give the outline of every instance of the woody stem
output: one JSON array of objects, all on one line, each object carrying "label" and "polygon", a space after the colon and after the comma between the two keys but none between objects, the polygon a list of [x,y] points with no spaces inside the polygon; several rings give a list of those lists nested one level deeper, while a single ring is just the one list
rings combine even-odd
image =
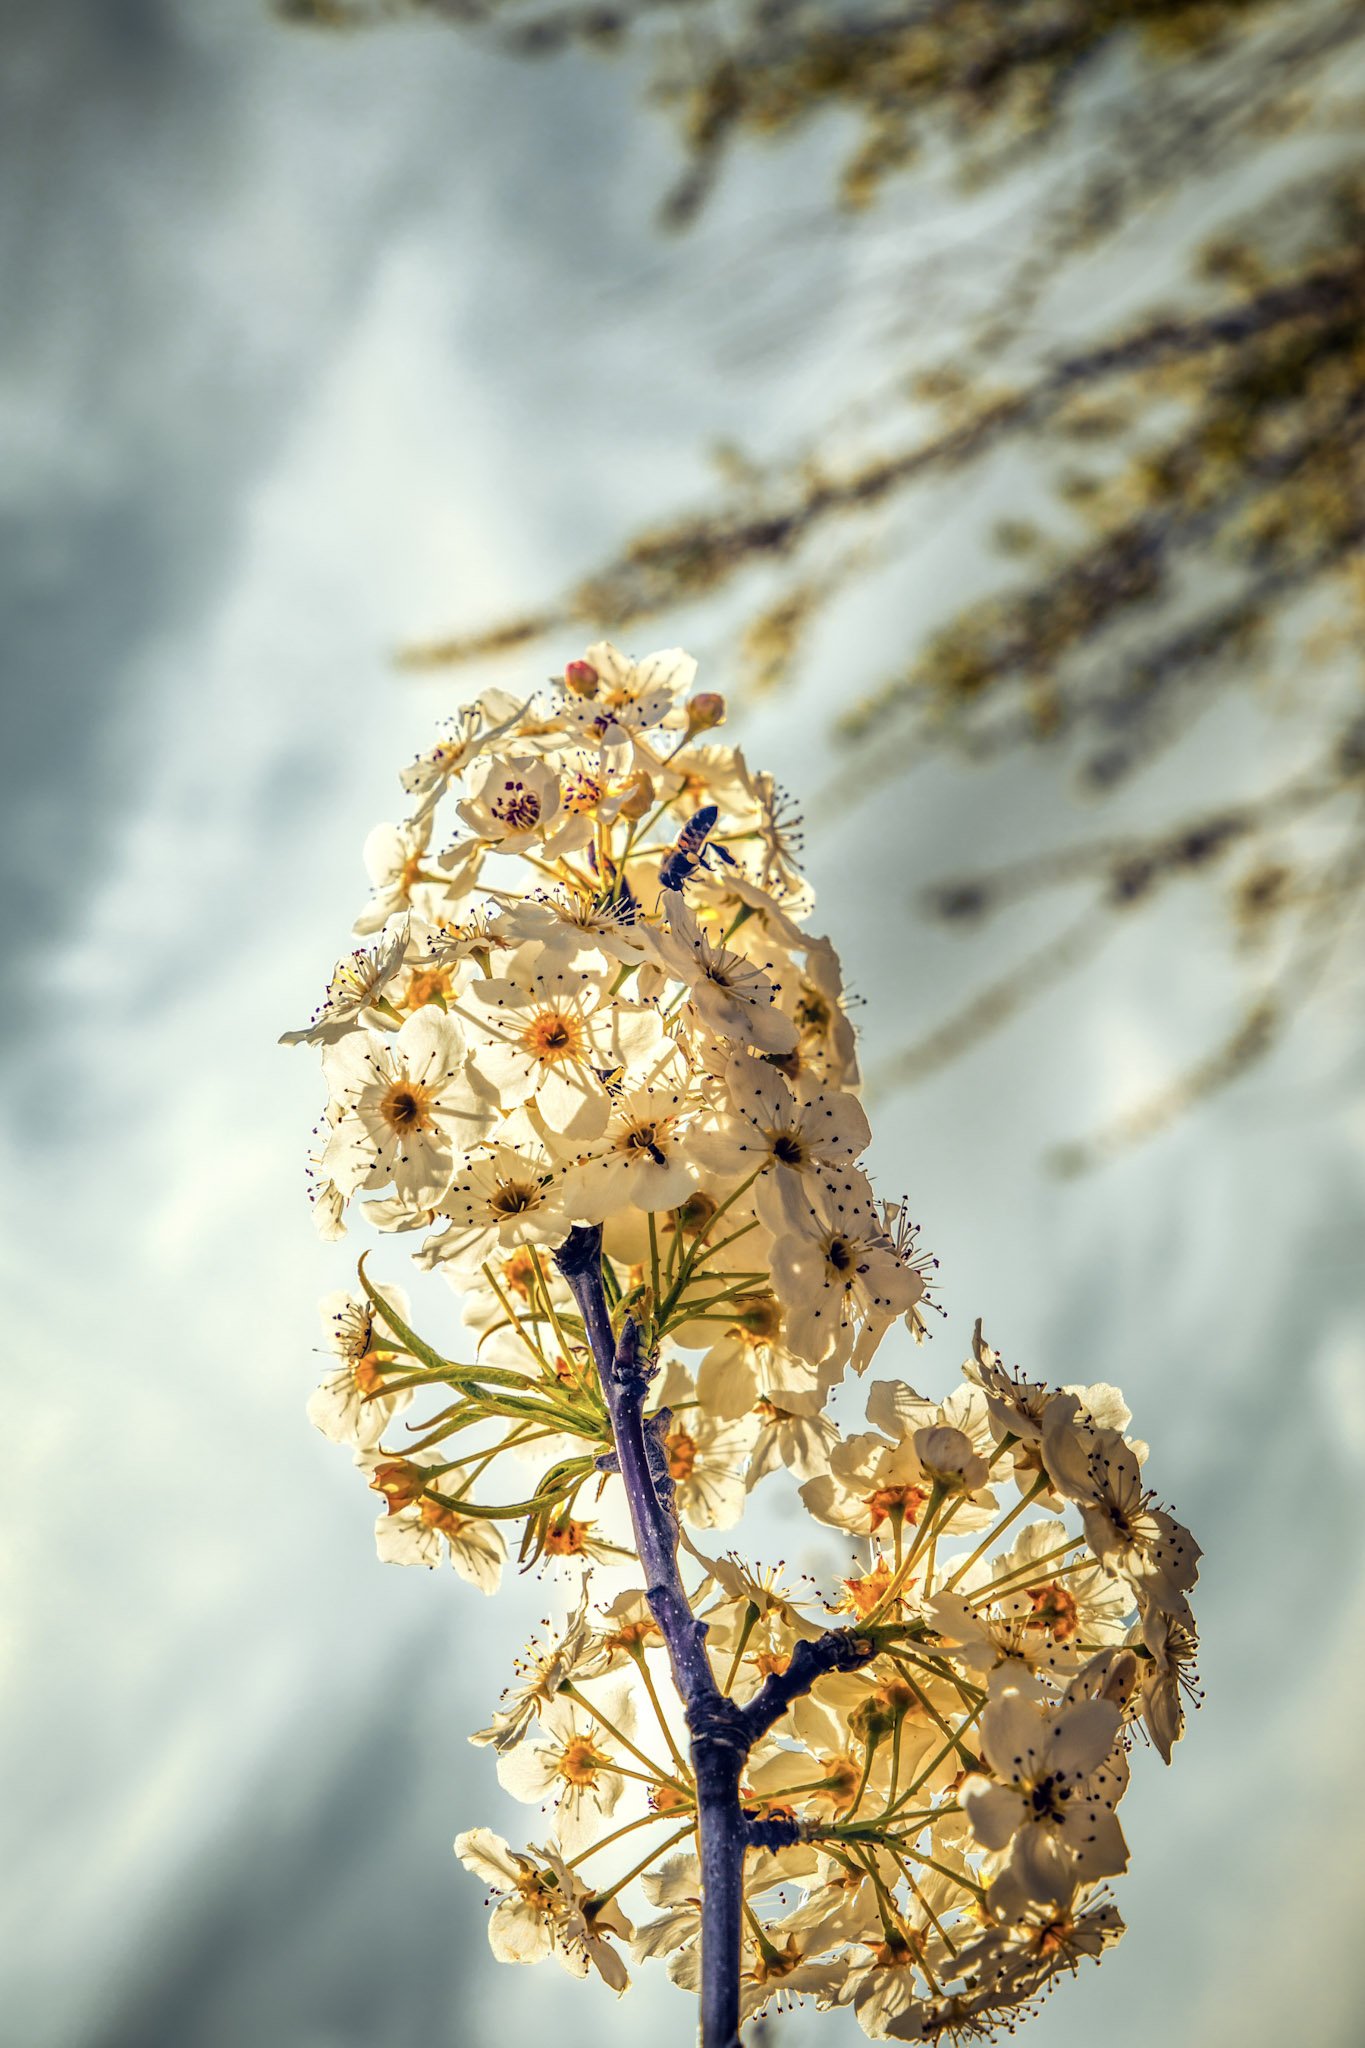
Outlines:
[{"label": "woody stem", "polygon": [[692,1614],[677,1562],[678,1530],[664,1446],[642,1415],[650,1372],[639,1354],[638,1329],[628,1318],[617,1342],[601,1278],[601,1228],[577,1226],[554,1257],[577,1302],[602,1385],[650,1607],[667,1647],[674,1683],[685,1709],[696,1785],[702,1888],[701,2048],[738,2048],[745,1820],[739,1802],[740,1777],[750,1742],[741,1709],[720,1694],[705,1647],[706,1628]]},{"label": "woody stem", "polygon": [[700,2048],[739,2048],[744,1856],[755,1833],[740,1804],[740,1782],[750,1747],[820,1675],[835,1669],[855,1669],[873,1655],[873,1643],[842,1630],[830,1631],[816,1642],[798,1641],[786,1673],[769,1677],[746,1708],[725,1696],[715,1679],[706,1649],[707,1628],[693,1615],[678,1565],[679,1530],[665,1444],[660,1429],[643,1415],[654,1364],[641,1356],[639,1327],[627,1315],[619,1336],[613,1330],[603,1279],[600,1227],[578,1225],[553,1256],[574,1297],[600,1378],[650,1608],[668,1651],[673,1680],[685,1711],[696,1787],[702,1899]]}]

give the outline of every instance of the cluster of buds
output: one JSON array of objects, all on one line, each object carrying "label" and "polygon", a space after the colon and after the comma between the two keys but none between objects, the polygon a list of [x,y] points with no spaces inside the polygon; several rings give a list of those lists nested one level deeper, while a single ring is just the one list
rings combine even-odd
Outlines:
[{"label": "cluster of buds", "polygon": [[[1126,1406],[1110,1385],[1055,1389],[1008,1372],[978,1329],[960,1387],[940,1403],[890,1379],[871,1383],[861,1431],[842,1434],[829,1404],[898,1322],[921,1338],[931,1268],[901,1205],[878,1200],[859,1160],[870,1139],[836,952],[812,932],[795,819],[773,781],[709,735],[725,720],[722,698],[689,694],[696,664],[675,649],[634,661],[602,642],[529,699],[491,691],[459,713],[402,776],[412,815],[367,840],[373,897],[310,1025],[286,1037],[320,1046],[328,1100],[312,1158],[314,1210],[324,1236],[341,1235],[353,1202],[379,1231],[411,1233],[418,1267],[440,1268],[461,1298],[459,1357],[417,1334],[406,1295],[370,1280],[322,1304],[333,1359],[309,1411],[379,1494],[378,1549],[392,1563],[441,1563],[491,1593],[508,1558],[581,1580],[480,1733],[509,1792],[545,1811],[539,1846],[518,1852],[483,1828],[459,1836],[458,1855],[489,1886],[494,1953],[628,1984],[627,1958],[662,1958],[676,1983],[700,1990],[708,2044],[778,1999],[851,2005],[870,2037],[918,2040],[990,2031],[1123,1931],[1105,1886],[1128,1862],[1118,1808],[1136,1745],[1170,1755],[1193,1691],[1195,1542],[1150,1493]],[[716,1551],[753,1489],[781,1466],[851,1563],[822,1590],[798,1590]],[[734,1869],[732,1966],[706,1962],[726,1866]]]}]

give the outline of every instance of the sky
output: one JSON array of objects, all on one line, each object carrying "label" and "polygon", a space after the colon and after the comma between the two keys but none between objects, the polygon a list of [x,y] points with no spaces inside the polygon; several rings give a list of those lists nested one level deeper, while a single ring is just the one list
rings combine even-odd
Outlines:
[{"label": "sky", "polygon": [[[689,2035],[683,1999],[648,1969],[625,2002],[553,1971],[500,1969],[487,1950],[480,1892],[449,1852],[458,1828],[526,1826],[468,1743],[552,1588],[522,1580],[488,1604],[452,1578],[379,1567],[368,1495],[302,1416],[316,1369],[315,1297],[347,1280],[352,1247],[317,1244],[303,1197],[303,1151],[321,1101],[313,1060],[274,1041],[309,1014],[363,896],[362,837],[402,801],[395,774],[449,702],[511,670],[418,683],[392,667],[400,640],[487,620],[582,571],[637,519],[703,489],[708,438],[778,445],[833,382],[853,398],[870,372],[865,292],[890,244],[851,245],[819,226],[828,137],[733,166],[714,212],[687,240],[660,242],[650,216],[673,162],[618,66],[514,67],[434,28],[332,42],[285,30],[240,0],[4,8],[0,465],[5,1009],[0,1238],[11,1388],[3,1447],[0,2001],[15,2048],[412,2048],[551,2034],[561,2048]],[[1365,1633],[1365,1332],[1359,1307],[1365,1108],[1352,986],[1332,989],[1252,1081],[1087,1181],[1046,1179],[1039,1154],[1159,1079],[1227,1015],[1230,985],[1206,910],[1179,902],[1161,929],[1134,925],[1082,978],[925,1089],[876,1104],[873,1170],[908,1193],[941,1264],[947,1325],[900,1369],[946,1393],[978,1312],[1006,1355],[1051,1380],[1110,1378],[1125,1387],[1158,1484],[1203,1542],[1204,1707],[1169,1774],[1150,1760],[1124,1809],[1134,1866],[1118,1888],[1128,1939],[1030,2025],[1035,2043],[1267,2048],[1291,2030],[1330,2048],[1359,2039],[1362,1782],[1354,1766]],[[980,978],[981,956],[911,919],[914,885],[1068,820],[1064,790],[1036,758],[976,770],[927,761],[901,789],[850,793],[809,839],[821,917],[843,950],[873,1059],[942,1015]],[[794,697],[739,714],[735,735],[796,790],[819,787],[846,671],[830,645]],[[1240,706],[1198,729],[1162,772],[1172,816],[1216,760],[1268,774],[1275,737]],[[928,610],[977,572],[949,516],[917,556],[908,598]],[[860,2039],[850,2018],[796,2011],[771,2030],[789,2048]],[[700,623],[706,684],[726,688],[720,618]],[[762,1540],[795,1539],[792,1513],[764,1501]]]}]

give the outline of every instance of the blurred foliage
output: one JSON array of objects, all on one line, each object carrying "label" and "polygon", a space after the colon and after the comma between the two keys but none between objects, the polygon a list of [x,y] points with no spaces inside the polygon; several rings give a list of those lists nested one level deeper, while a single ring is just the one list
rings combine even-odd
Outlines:
[{"label": "blurred foliage", "polygon": [[[845,211],[893,210],[946,168],[970,188],[991,176],[1021,194],[1011,221],[991,239],[985,295],[953,338],[949,361],[904,361],[868,435],[835,416],[789,459],[766,463],[725,450],[713,503],[643,531],[565,597],[491,629],[408,651],[414,667],[482,657],[579,626],[613,630],[738,591],[748,688],[770,692],[828,655],[840,601],[890,573],[911,648],[838,722],[852,788],[904,771],[936,744],[982,760],[1040,743],[1059,751],[1091,795],[1117,790],[1214,706],[1240,691],[1277,716],[1282,776],[1253,798],[1213,785],[1197,816],[1015,860],[1006,872],[963,877],[928,892],[929,914],[966,929],[1053,888],[1082,894],[1080,915],[953,1018],[887,1065],[884,1081],[912,1081],[997,1027],[1180,879],[1202,885],[1220,905],[1247,971],[1244,1001],[1226,1037],[1164,1091],[1057,1161],[1074,1170],[1158,1128],[1267,1053],[1356,927],[1365,879],[1365,726],[1360,693],[1365,560],[1365,5],[1311,0],[928,0],[896,6],[636,0],[613,7],[421,0],[375,5],[289,0],[289,16],[343,24],[416,14],[444,17],[525,54],[645,42],[656,96],[677,115],[688,167],[664,209],[673,225],[692,218],[736,140],[784,135],[831,114],[857,125],[836,194]],[[907,596],[906,567],[926,529],[976,481],[992,494],[1002,579],[926,634],[923,593]],[[1134,312],[1052,310],[1070,271],[1144,229],[1163,205],[1177,256]],[[1072,345],[1030,351],[1041,307]],[[909,268],[899,289],[910,306],[929,273]],[[907,359],[924,343],[924,318],[899,341]],[[1206,757],[1212,786],[1225,760],[1216,744]],[[1197,193],[1202,223],[1177,217]]]}]

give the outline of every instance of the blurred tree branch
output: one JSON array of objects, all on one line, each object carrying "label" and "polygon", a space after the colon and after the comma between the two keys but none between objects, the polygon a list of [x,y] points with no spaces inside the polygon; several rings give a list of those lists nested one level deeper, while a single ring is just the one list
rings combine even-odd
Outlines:
[{"label": "blurred tree branch", "polygon": [[[407,651],[414,669],[485,658],[576,624],[615,631],[733,590],[745,601],[748,687],[773,691],[796,677],[835,606],[887,564],[904,564],[946,479],[986,476],[1012,451],[1027,450],[1032,493],[995,528],[1010,567],[1003,583],[929,631],[909,608],[906,659],[842,712],[837,728],[857,790],[904,771],[933,744],[982,760],[1036,744],[1060,750],[1095,794],[1127,782],[1211,707],[1256,680],[1281,700],[1291,772],[1252,800],[1213,790],[1198,814],[1167,827],[1020,859],[1005,876],[968,876],[929,893],[929,914],[967,928],[1044,888],[1084,887],[1090,900],[1073,923],[885,1068],[883,1081],[902,1084],[961,1052],[1090,955],[1117,923],[1182,878],[1211,891],[1249,968],[1248,994],[1227,1037],[1158,1095],[1061,1160],[1075,1169],[1162,1125],[1268,1052],[1355,925],[1365,864],[1365,731],[1359,712],[1365,506],[1365,148],[1361,145],[1365,4],[1268,0],[923,0],[914,5],[837,7],[771,0],[704,9],[688,0],[625,0],[615,8],[423,0],[378,7],[291,0],[288,15],[335,21],[438,15],[524,55],[644,42],[660,100],[676,114],[689,166],[664,210],[673,225],[693,218],[736,141],[789,134],[834,111],[859,123],[837,196],[860,210],[913,162],[948,161],[968,183],[1034,164],[1017,243],[948,365],[909,364],[869,446],[852,453],[836,419],[784,461],[732,460],[711,504],[644,529],[573,589],[516,617]],[[1029,360],[1018,344],[1029,316],[1075,259],[1121,234],[1196,179],[1222,208],[1223,226],[1194,247],[1180,293]],[[1273,143],[1313,145],[1314,161],[1286,146],[1263,199],[1237,217],[1241,182]]]}]

